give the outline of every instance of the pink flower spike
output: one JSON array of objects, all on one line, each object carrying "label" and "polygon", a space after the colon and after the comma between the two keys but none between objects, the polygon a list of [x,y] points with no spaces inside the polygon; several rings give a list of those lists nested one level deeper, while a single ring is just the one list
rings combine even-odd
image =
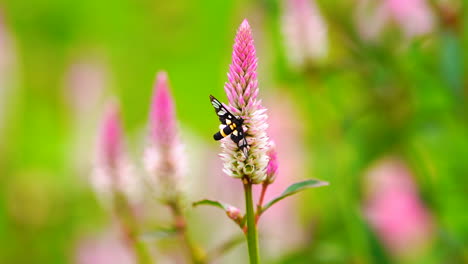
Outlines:
[{"label": "pink flower spike", "polygon": [[123,133],[118,105],[115,103],[110,103],[107,108],[102,123],[97,144],[97,161],[92,176],[90,180],[93,187],[105,206],[109,206],[112,199],[112,193],[115,191],[122,192],[127,197],[129,202],[133,204],[137,203],[140,198],[141,188],[139,178],[134,175],[132,166],[127,159],[124,148]]},{"label": "pink flower spike", "polygon": [[267,117],[266,110],[261,104],[261,100],[257,99],[258,91],[258,84],[256,71],[257,67],[257,60],[255,47],[251,29],[247,20],[244,20],[237,31],[233,48],[232,58],[232,62],[229,67],[228,80],[224,87],[229,101],[228,109],[244,120],[243,125],[244,135],[247,141],[248,147],[248,155],[246,156],[232,140],[228,137],[222,140],[221,146],[223,150],[221,156],[224,162],[224,172],[232,177],[239,178],[248,178],[252,183],[257,184],[262,183],[267,177],[266,172],[269,158],[267,154],[269,147],[269,139],[266,133],[267,126]]},{"label": "pink flower spike", "polygon": [[169,90],[168,79],[166,72],[158,72],[157,77],[154,93],[152,100],[150,115],[150,128],[151,138],[154,144],[170,144],[174,140],[174,136],[176,129],[175,112],[174,108],[173,99],[171,95]]},{"label": "pink flower spike", "polygon": [[99,143],[100,143],[99,150],[99,154],[100,160],[103,166],[111,169],[115,169],[122,155],[122,130],[118,107],[115,103],[111,103],[108,107],[102,124]]},{"label": "pink flower spike", "polygon": [[428,3],[424,0],[386,0],[384,4],[386,8],[392,17],[402,28],[407,36],[409,37],[421,35],[429,33],[434,27],[434,18],[429,7]]},{"label": "pink flower spike", "polygon": [[268,151],[269,160],[266,172],[267,176],[267,180],[269,184],[273,183],[276,178],[276,176],[278,168],[278,163],[276,147],[273,141],[271,141],[270,145],[271,145],[269,150]]},{"label": "pink flower spike", "polygon": [[287,59],[293,68],[303,68],[309,63],[325,58],[328,52],[327,25],[321,15],[318,7],[314,1],[308,0],[283,0],[282,28],[285,42]]},{"label": "pink flower spike", "polygon": [[391,253],[394,255],[402,257],[411,255],[424,249],[430,242],[433,235],[433,229],[432,216],[419,196],[417,186],[413,180],[411,172],[401,160],[393,158],[385,158],[370,169],[367,175],[367,182],[368,196],[365,208],[365,212],[367,219],[379,238]]},{"label": "pink flower spike", "polygon": [[171,96],[167,73],[163,71],[157,74],[154,94],[152,100],[149,119],[150,133],[150,145],[145,149],[144,160],[145,166],[150,176],[147,182],[152,182],[152,186],[158,190],[154,190],[163,200],[170,201],[176,200],[181,192],[181,178],[184,173],[185,163],[185,157],[182,144],[179,140],[177,129],[177,123],[175,113],[175,107],[172,95]]}]

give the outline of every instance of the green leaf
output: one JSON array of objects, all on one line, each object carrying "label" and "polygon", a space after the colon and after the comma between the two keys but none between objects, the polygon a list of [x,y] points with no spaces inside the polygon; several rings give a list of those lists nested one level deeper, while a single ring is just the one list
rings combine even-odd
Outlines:
[{"label": "green leaf", "polygon": [[329,185],[329,183],[327,182],[318,180],[310,179],[311,180],[307,180],[300,182],[295,183],[291,185],[279,196],[275,198],[263,206],[261,210],[260,214],[264,212],[273,205],[283,199],[296,193],[306,189],[324,186]]},{"label": "green leaf", "polygon": [[202,200],[195,202],[192,204],[194,207],[200,205],[209,205],[217,207],[223,209],[225,212],[229,207],[230,205],[219,201],[213,200],[206,199]]},{"label": "green leaf", "polygon": [[243,228],[244,222],[244,218],[236,207],[230,205],[219,201],[206,199],[195,202],[192,204],[194,207],[200,205],[208,205],[217,207],[223,209],[228,217],[236,223],[239,227]]}]

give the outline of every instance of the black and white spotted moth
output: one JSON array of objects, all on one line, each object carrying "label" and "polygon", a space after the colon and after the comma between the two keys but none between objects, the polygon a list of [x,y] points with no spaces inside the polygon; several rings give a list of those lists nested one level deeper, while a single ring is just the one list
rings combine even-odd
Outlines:
[{"label": "black and white spotted moth", "polygon": [[213,136],[215,140],[219,140],[230,135],[231,139],[237,144],[239,148],[244,154],[247,159],[248,156],[248,146],[244,131],[242,126],[244,121],[241,117],[236,117],[225,108],[219,100],[217,100],[214,96],[210,95],[210,100],[221,123],[219,131]]}]

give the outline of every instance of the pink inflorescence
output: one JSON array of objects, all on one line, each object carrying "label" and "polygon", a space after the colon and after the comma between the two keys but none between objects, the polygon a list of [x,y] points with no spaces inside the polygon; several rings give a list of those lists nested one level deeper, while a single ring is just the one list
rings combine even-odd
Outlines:
[{"label": "pink inflorescence", "polygon": [[153,143],[160,144],[171,144],[175,138],[176,127],[175,114],[173,99],[170,93],[169,88],[168,80],[166,72],[159,72],[157,76],[156,84],[151,106],[150,119],[150,124],[151,136]]},{"label": "pink inflorescence", "polygon": [[91,178],[91,183],[99,196],[108,207],[112,197],[112,193],[116,192],[120,192],[126,195],[131,203],[139,201],[140,184],[139,179],[133,175],[132,166],[126,158],[126,154],[124,148],[123,131],[118,107],[116,103],[110,103],[103,119],[98,140],[97,159],[92,177]]},{"label": "pink inflorescence", "polygon": [[385,245],[393,254],[400,255],[410,254],[415,251],[429,241],[432,233],[430,214],[418,195],[417,187],[413,181],[409,170],[400,160],[387,159],[382,161],[368,173],[369,186],[370,194],[369,193],[366,209],[366,215],[371,225]]},{"label": "pink inflorescence", "polygon": [[224,86],[229,102],[229,108],[234,114],[239,116],[244,119],[244,129],[249,148],[247,158],[234,142],[227,137],[222,142],[223,153],[221,155],[224,162],[224,172],[233,177],[240,178],[246,177],[253,183],[262,183],[266,178],[266,170],[269,158],[267,154],[269,147],[269,139],[266,132],[268,126],[267,121],[266,109],[261,105],[261,101],[257,99],[258,91],[257,70],[257,60],[251,28],[247,20],[244,20],[238,29],[233,48],[232,59],[228,74],[228,81]]},{"label": "pink inflorescence", "polygon": [[[429,33],[433,30],[435,25],[434,16],[426,0],[383,0],[379,1],[367,0],[360,0],[357,2],[356,17],[359,31],[364,38],[371,41],[376,41],[382,32],[391,22],[395,22],[402,30],[407,37],[413,37],[423,35]],[[372,19],[372,23],[368,22]]]},{"label": "pink inflorescence", "polygon": [[108,108],[102,124],[99,143],[100,143],[99,152],[100,163],[105,167],[110,168],[116,168],[121,158],[122,152],[122,131],[118,108],[116,104],[111,104]]},{"label": "pink inflorescence", "polygon": [[282,28],[285,41],[287,59],[292,66],[298,68],[306,66],[306,64],[314,61],[323,59],[327,55],[328,49],[327,26],[321,15],[318,7],[314,1],[306,0],[284,0],[283,5]]},{"label": "pink inflorescence", "polygon": [[158,192],[162,199],[169,200],[175,199],[178,195],[184,166],[184,158],[183,147],[179,139],[177,131],[177,123],[175,113],[174,102],[170,92],[167,74],[164,72],[159,72],[156,79],[150,112],[149,122],[150,130],[150,144],[146,150],[144,159],[147,171],[150,175],[150,181],[155,181],[151,186],[158,186]]},{"label": "pink inflorescence", "polygon": [[400,25],[405,32],[407,36],[415,36],[425,34],[431,31],[433,27],[434,21],[433,16],[428,5],[426,1],[422,0],[388,0],[384,3],[390,14]]},{"label": "pink inflorescence", "polygon": [[266,173],[267,175],[267,180],[269,184],[273,183],[276,177],[277,172],[278,168],[278,161],[276,147],[272,140],[272,142],[269,144],[271,145],[269,150],[268,151],[269,160]]}]

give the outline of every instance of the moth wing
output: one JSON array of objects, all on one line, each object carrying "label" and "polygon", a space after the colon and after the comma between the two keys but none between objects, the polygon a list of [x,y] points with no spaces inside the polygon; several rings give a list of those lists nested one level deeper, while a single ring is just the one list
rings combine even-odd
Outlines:
[{"label": "moth wing", "polygon": [[238,146],[240,150],[241,148],[246,158],[248,155],[248,148],[247,141],[244,134],[242,126],[241,125],[236,128],[236,129],[230,136],[234,143],[235,142]]},{"label": "moth wing", "polygon": [[212,104],[219,119],[222,124],[227,125],[227,121],[228,119],[231,123],[234,122],[235,117],[223,106],[221,102],[214,97],[215,96],[210,95],[210,99],[211,103]]},{"label": "moth wing", "polygon": [[245,137],[244,137],[237,143],[239,148],[243,151],[245,157],[247,158],[248,156],[248,148],[247,141]]}]

